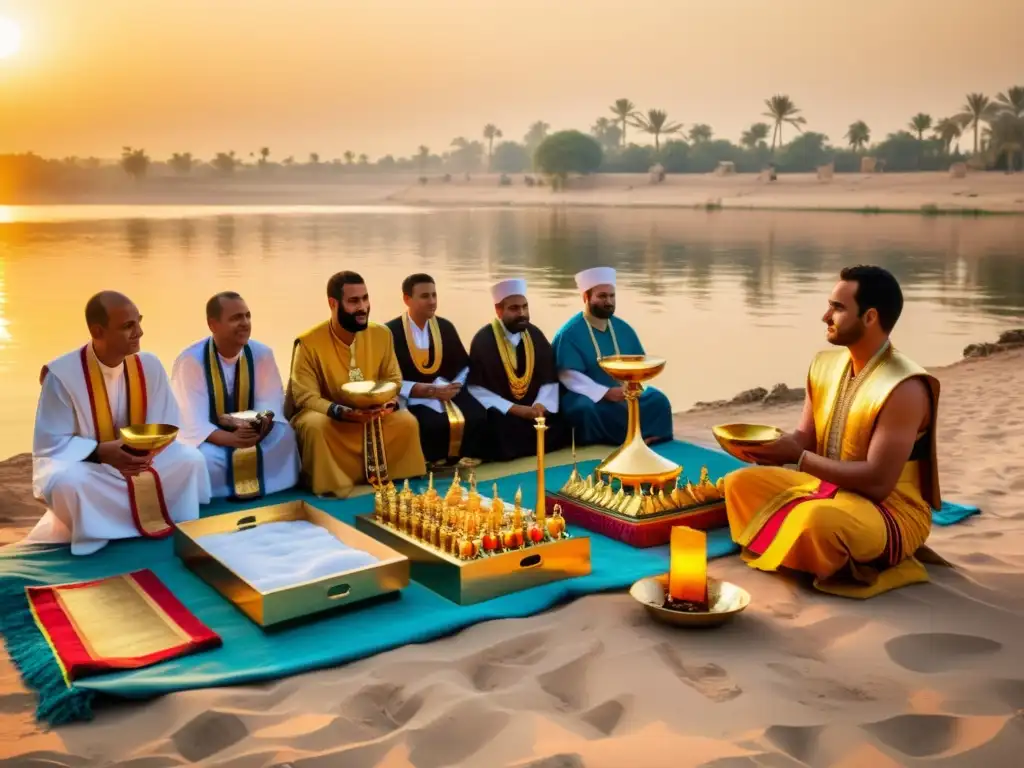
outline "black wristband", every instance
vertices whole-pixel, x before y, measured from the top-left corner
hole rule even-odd
[[[98,445],[84,460],[84,461],[92,463],[100,463],[98,452]]]
[[[343,415],[347,409],[337,403],[332,403],[328,409],[327,415],[332,419],[338,421],[343,420]]]

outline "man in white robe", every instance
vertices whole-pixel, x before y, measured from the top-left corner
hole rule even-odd
[[[172,388],[184,416],[180,441],[198,447],[207,462],[213,498],[249,499],[295,487],[299,474],[299,458],[294,430],[284,417],[284,393],[282,381],[272,350],[267,346],[251,339],[251,312],[242,297],[233,292],[223,292],[212,297],[207,304],[207,321],[211,336],[194,343],[180,354],[172,368]],[[230,415],[245,412],[245,419]]]
[[[92,339],[84,346],[60,357],[43,367],[33,442],[33,491],[49,508],[23,543],[34,544],[69,544],[72,554],[88,555],[104,547],[110,540],[136,537],[161,538],[171,534],[176,523],[198,518],[200,504],[209,502],[210,488],[202,454],[177,440],[163,449],[140,456],[126,451],[119,429],[136,423],[180,425],[180,413],[161,362],[153,355],[139,350],[142,331],[139,311],[126,296],[108,291],[95,295],[86,305],[86,319]]]

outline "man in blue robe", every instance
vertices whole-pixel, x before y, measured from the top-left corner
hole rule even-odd
[[[580,445],[594,444],[621,445],[626,438],[627,424],[627,409],[623,387],[599,366],[598,359],[615,355],[646,354],[633,327],[615,316],[615,269],[598,267],[579,272],[575,279],[586,307],[565,323],[552,339],[556,366],[561,387],[561,407],[563,415],[574,429],[576,441]],[[647,444],[671,440],[673,435],[672,412],[668,398],[654,386],[646,386],[639,399],[641,431]]]

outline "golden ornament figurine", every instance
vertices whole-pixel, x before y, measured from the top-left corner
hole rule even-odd
[[[627,408],[627,431],[624,443],[598,465],[593,474],[584,478],[578,470],[574,434],[572,443],[573,469],[567,482],[556,492],[547,494],[546,506],[560,505],[568,522],[603,534],[637,547],[645,547],[667,544],[672,526],[684,525],[697,529],[709,529],[727,524],[721,482],[711,483],[707,467],[701,467],[699,480],[695,485],[683,476],[683,467],[654,451],[644,440],[641,428],[639,398],[643,391],[643,384],[661,373],[667,363],[664,359],[641,355],[616,355],[600,359],[599,364],[605,372],[622,384]]]

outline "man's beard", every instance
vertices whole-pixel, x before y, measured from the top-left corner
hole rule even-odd
[[[365,330],[368,326],[369,309],[364,313],[348,313],[339,306],[337,314],[337,320],[340,327],[344,330],[351,333],[357,333]]]
[[[609,306],[593,304],[589,304],[588,307],[590,314],[597,319],[606,320],[610,319],[614,314],[615,310],[614,306]]]
[[[829,338],[830,343],[836,346],[849,346],[859,341],[863,336],[866,330],[863,322],[859,321],[854,325],[840,332],[837,328],[835,335]]]
[[[529,323],[529,318],[521,317],[516,319],[503,321],[503,323],[508,331],[512,333],[519,333],[526,329]]]

